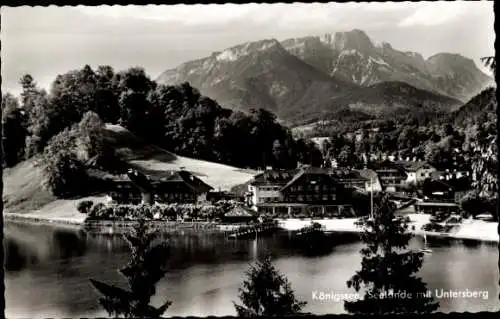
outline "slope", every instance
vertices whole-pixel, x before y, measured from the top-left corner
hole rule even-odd
[[[461,101],[439,94],[416,88],[404,82],[391,81],[393,82],[383,82],[365,87],[360,87],[347,91],[341,96],[333,99],[322,105],[307,110],[308,118],[315,119],[327,120],[341,117],[346,119],[352,117],[355,119],[389,117],[404,114],[410,116],[424,113],[429,114],[439,114],[448,113],[458,108],[462,103]],[[293,119],[299,124],[306,124],[304,113],[298,113]],[[298,120],[303,119],[302,123]]]
[[[180,156],[154,146],[145,144],[138,138],[122,127],[117,125],[107,125],[107,133],[105,138],[129,164],[148,174],[169,170],[176,170],[182,167],[196,175],[216,189],[228,190],[232,187],[246,182],[251,179],[257,172],[215,163]],[[4,170],[4,193],[3,197],[5,212],[9,214],[22,214],[26,217],[79,223],[85,218],[76,211],[76,204],[82,200],[89,199],[95,202],[103,201],[105,197],[103,193],[90,197],[70,199],[57,199],[42,187],[43,175],[42,168],[36,164],[36,159],[31,159],[21,163],[14,167]]]

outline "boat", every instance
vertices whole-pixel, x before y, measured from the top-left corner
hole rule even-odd
[[[432,253],[432,250],[428,248],[427,243],[427,239],[425,231],[423,235],[424,243],[424,248],[419,250],[421,251],[420,252],[426,253],[428,254]]]

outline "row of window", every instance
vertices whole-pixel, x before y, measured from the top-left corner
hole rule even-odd
[[[323,201],[332,201],[336,200],[336,195],[334,194],[314,194],[312,195],[292,195],[288,196],[285,199],[286,202],[302,202]]]
[[[289,190],[293,192],[296,191],[310,190],[321,191],[319,190],[327,191],[332,190],[333,192],[336,188],[335,186],[312,184],[308,184],[310,185],[303,185],[291,186]],[[260,187],[261,192],[262,191],[278,191],[282,188],[281,187],[273,186],[269,186],[265,187]]]

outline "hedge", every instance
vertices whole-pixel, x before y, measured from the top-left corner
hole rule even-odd
[[[177,220],[179,217],[185,219],[190,218],[194,219],[198,218],[211,220],[218,218],[222,218],[227,211],[233,208],[236,202],[232,201],[222,201],[218,202],[214,205],[198,204],[156,204],[152,205],[142,204],[138,205],[128,204],[111,204],[107,205],[102,203],[95,204],[90,201],[83,201],[78,204],[78,211],[87,215],[86,220],[136,220],[140,218],[162,220]]]

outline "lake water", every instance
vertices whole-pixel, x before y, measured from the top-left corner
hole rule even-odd
[[[360,266],[359,250],[364,246],[352,235],[335,235],[330,238],[334,249],[326,255],[312,257],[293,247],[288,232],[254,240],[236,241],[212,235],[180,235],[171,237],[172,255],[169,265],[170,271],[157,287],[157,295],[152,301],[157,304],[165,298],[174,302],[164,315],[171,316],[219,316],[235,314],[232,301],[237,301],[237,292],[248,265],[267,252],[272,252],[276,266],[290,281],[298,297],[308,302],[305,310],[317,314],[344,313],[343,302],[311,300],[313,291],[343,293],[354,292],[346,287],[346,282]],[[125,282],[117,270],[126,263],[129,250],[125,242],[119,237],[99,237],[82,234],[76,230],[60,229],[48,226],[21,224],[8,222],[5,226],[5,280],[6,314],[8,318],[59,317],[86,317],[107,316],[98,303],[99,294],[93,290],[88,279],[92,278],[125,286]],[[487,298],[469,298],[439,299],[441,312],[462,311],[495,311],[500,310],[498,296],[498,253],[496,244],[447,241],[435,242],[430,239],[429,244],[434,253],[427,255],[420,274],[432,292],[436,289],[473,290],[487,292]],[[412,247],[422,247],[421,239],[413,238]]]

